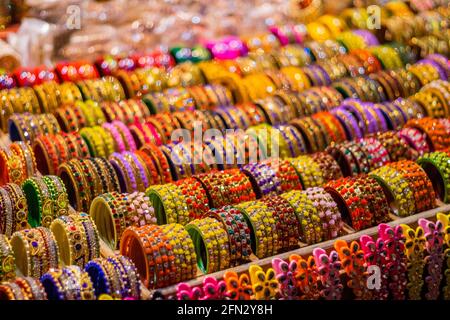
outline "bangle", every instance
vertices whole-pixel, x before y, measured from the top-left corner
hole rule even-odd
[[[21,179],[22,175],[23,168],[23,164],[20,160],[20,157],[14,153],[8,148],[4,149],[5,148],[0,148],[0,168],[2,172],[1,182],[2,184],[10,182],[16,183]]]
[[[17,267],[24,276],[30,276],[35,278],[39,278],[43,274],[51,268],[58,268],[59,260],[57,245],[51,232],[47,229],[42,227],[22,230],[13,234],[10,241]]]
[[[121,153],[127,150],[126,146],[125,145],[124,139],[120,133],[116,128],[115,126],[109,123],[105,123],[101,126],[105,129],[108,130],[111,135],[113,138],[115,143],[115,147],[114,149]]]
[[[150,288],[159,288],[176,283],[177,278],[187,280],[192,279],[195,275],[195,264],[197,259],[193,242],[182,226],[175,224],[170,224],[165,227],[166,233],[162,227],[151,225],[147,225],[140,228],[131,227],[126,229],[121,239],[121,254],[130,258],[137,268],[139,273],[142,277],[144,285]],[[184,261],[186,262],[175,267],[175,261],[177,257],[174,254],[170,241],[174,242],[176,237],[182,237],[177,241],[183,245]]]
[[[38,177],[29,178],[23,183],[22,188],[27,200],[29,211],[29,222],[32,227],[42,226],[47,227],[49,226],[52,220],[56,217],[55,212],[53,212],[54,206],[54,201],[47,185],[43,179]]]
[[[383,188],[388,196],[389,204],[394,214],[398,216],[406,216],[416,213],[416,210],[413,191],[402,173],[397,169],[391,166],[385,166],[371,172],[370,176],[377,180],[377,181]]]
[[[290,191],[281,195],[285,200],[287,200],[294,209],[300,226],[300,241],[309,244],[313,244],[321,241],[322,235],[322,227],[320,221],[320,217],[317,209],[313,206],[313,202],[309,199],[306,192]]]
[[[129,161],[126,159],[124,155],[115,152],[109,157],[109,161],[116,173],[119,180],[120,188],[123,193],[127,192],[140,191],[144,190],[138,190],[138,187],[136,179],[137,172],[133,168]]]
[[[279,252],[284,251],[288,251],[299,247],[300,232],[300,228],[294,208],[290,204],[285,198],[275,195],[276,196],[265,197],[259,201],[263,202],[273,213],[273,217],[275,221],[276,229],[278,236]]]
[[[172,177],[170,168],[167,159],[162,152],[156,145],[150,143],[146,143],[140,150],[150,156],[155,164],[161,178],[161,183],[168,183],[172,181]]]
[[[357,175],[359,171],[359,167],[357,161],[357,160],[352,152],[349,147],[353,144],[350,143],[340,143],[342,144],[337,144],[327,147],[326,151],[336,162],[339,166],[342,171],[342,175],[345,177]]]
[[[137,149],[136,146],[134,139],[129,130],[125,124],[119,121],[113,121],[112,124],[118,129],[122,136],[124,140],[123,140],[126,146],[127,146],[127,150],[131,151],[135,151]]]
[[[312,203],[317,210],[322,226],[321,225],[322,233],[322,240],[328,240],[333,239],[343,234],[343,222],[339,211],[336,203],[330,195],[322,188],[316,187],[305,189],[308,198]]]
[[[167,183],[169,184],[151,186],[146,190],[146,194],[149,198],[153,206],[158,223],[158,224],[175,223],[181,221],[185,224],[189,222],[189,214],[186,202],[186,197],[183,195],[181,190],[174,183]]]
[[[434,152],[432,153],[427,153],[420,157],[417,162],[422,168],[428,176],[429,180],[432,183],[434,191],[439,198],[445,203],[448,203],[449,199],[448,195],[449,195],[450,182],[450,177],[448,173],[448,169],[449,165],[448,161],[450,158],[446,152]]]
[[[336,180],[343,177],[341,169],[336,161],[332,156],[325,152],[318,152],[320,153],[315,153],[311,155],[312,159],[316,164],[319,168],[319,170],[322,174],[324,182],[325,183],[332,180]]]
[[[362,129],[358,126],[358,124],[357,120],[354,115],[343,108],[339,107],[337,108],[336,108],[331,111],[332,115],[338,119],[343,127],[346,133],[347,139],[350,140],[355,139],[359,139],[363,137],[363,133]]]
[[[317,152],[322,150],[326,148],[327,140],[324,133],[321,127],[313,118],[309,117],[299,119],[295,119],[290,122],[290,124],[297,128],[301,133],[305,141],[308,151],[312,153]]]
[[[329,136],[329,142],[332,141],[338,143],[345,141],[347,139],[345,131],[341,124],[331,113],[325,112],[321,112],[313,115],[312,118],[316,120],[320,124],[321,124],[326,134],[324,135]]]
[[[14,282],[20,287],[23,293],[25,300],[47,300],[47,297],[44,289],[42,285],[38,279],[36,279],[29,277],[17,277]]]
[[[26,300],[26,298],[24,295],[24,293],[19,285],[14,282],[4,282],[0,287],[0,299],[3,300]]]
[[[10,243],[7,238],[4,234],[0,234],[0,262],[1,260],[0,269],[0,279],[3,283],[3,281],[13,280],[15,277],[15,261],[14,257]]]
[[[357,142],[359,146],[365,155],[368,160],[369,166],[369,170],[373,170],[382,166],[390,162],[390,158],[388,152],[382,144],[377,139],[370,137],[361,139]]]
[[[430,145],[431,151],[437,151],[445,149],[450,147],[450,138],[447,133],[444,125],[440,123],[440,122],[430,118],[423,118],[421,119],[413,119],[408,121],[405,127],[411,127],[416,128],[420,130],[426,134]]]
[[[4,202],[4,207],[3,212],[5,221],[1,222],[5,227],[4,233],[9,237],[13,232],[24,229],[28,227],[27,216],[28,211],[27,202],[23,191],[18,185],[14,184],[6,184],[0,192],[3,199],[0,199],[0,201]]]
[[[382,145],[387,151],[390,159],[392,161],[408,160],[412,160],[416,159],[418,155],[416,151],[407,144],[404,139],[400,139],[398,135],[395,132],[389,131],[382,133],[378,133],[374,136]]]
[[[211,273],[228,268],[230,263],[230,255],[228,235],[221,223],[215,219],[209,218],[205,218],[200,220],[194,220],[185,226],[186,229],[192,239],[196,252],[198,266],[203,273]],[[201,252],[204,247],[206,252]]]
[[[226,206],[219,209],[213,209],[206,214],[209,217],[214,218],[221,222],[224,229],[227,231],[229,239],[230,259],[230,267],[233,267],[249,261],[252,251],[251,247],[250,230],[244,217],[239,210],[230,206]]]
[[[271,256],[277,253],[279,248],[279,242],[278,235],[276,232],[276,225],[272,210],[263,203],[258,201],[250,201],[248,202],[240,203],[234,206],[242,213],[250,229],[251,241],[251,248],[253,253],[259,258]]]
[[[34,175],[37,170],[36,167],[36,161],[31,147],[27,143],[21,141],[15,142],[10,144],[10,150],[17,155],[22,159],[23,166],[22,179],[17,183],[21,184],[25,179]]]
[[[252,184],[258,199],[264,196],[275,195],[282,192],[281,187],[281,183],[278,178],[274,169],[270,165],[263,163],[254,163],[245,165],[240,170],[247,175],[249,179]]]
[[[431,151],[430,150],[428,143],[426,139],[426,134],[415,128],[409,127],[410,128],[405,128],[401,129],[398,133],[398,136],[411,147],[418,152],[418,155],[422,155]]]
[[[49,300],[94,300],[95,298],[94,288],[88,274],[76,266],[69,266],[62,269],[52,270],[43,275],[40,280]]]
[[[300,157],[287,159],[294,168],[301,182],[303,189],[312,187],[321,186],[324,184],[324,179],[321,171],[319,165],[315,162],[311,156],[305,155]]]
[[[205,190],[200,182],[194,178],[188,178],[182,180],[176,181],[174,184],[180,189],[183,196],[185,197],[186,201],[187,210],[189,211],[189,219],[200,219],[203,215],[207,213],[209,209],[209,204],[206,190]]]

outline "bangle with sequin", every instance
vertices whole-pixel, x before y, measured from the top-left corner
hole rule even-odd
[[[435,192],[439,199],[448,204],[449,199],[450,181],[449,169],[450,165],[449,163],[450,157],[447,152],[434,152],[432,153],[427,153],[418,159],[417,163],[421,166],[428,176],[433,186]]]
[[[11,280],[15,278],[15,261],[14,257],[10,243],[8,239],[4,234],[0,234],[0,262],[1,260],[0,269],[0,278],[1,282]]]
[[[427,118],[409,120],[405,127],[411,127],[416,128],[420,130],[425,133],[430,144],[431,151],[437,151],[445,149],[450,147],[450,138],[444,125],[437,120],[433,119],[427,117]]]
[[[28,208],[26,199],[23,191],[18,185],[14,184],[7,184],[0,188],[0,213],[2,217],[0,220],[0,232],[5,235],[9,237],[16,231],[24,229],[28,227],[27,214],[28,216]]]

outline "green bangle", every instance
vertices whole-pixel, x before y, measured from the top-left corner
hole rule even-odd
[[[443,152],[434,152],[432,153],[427,153],[417,160],[417,162],[423,169],[431,180],[435,192],[444,203],[448,203],[450,201],[449,197],[450,183],[450,157],[447,153]]]
[[[29,211],[28,221],[31,227],[35,227],[42,226],[48,227],[53,219],[53,202],[48,189],[42,178],[37,177],[33,177],[25,180],[22,185],[22,189],[26,197]]]
[[[157,185],[149,187],[146,191],[146,194],[149,198],[155,211],[155,215],[157,219],[157,224],[161,225],[169,223],[178,223],[178,212],[176,203],[176,199],[172,196],[175,191],[176,186],[172,184],[166,184],[164,185]]]
[[[51,198],[53,201],[53,212],[55,217],[63,216],[68,214],[68,207],[69,205],[67,192],[63,182],[58,176],[51,175],[49,176],[44,176],[43,179],[44,183],[46,184],[50,194]]]

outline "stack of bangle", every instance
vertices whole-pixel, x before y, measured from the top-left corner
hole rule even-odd
[[[65,105],[58,108],[54,111],[54,114],[63,131],[68,132],[76,131],[84,127],[89,127],[93,126],[100,125],[106,121],[106,119],[98,103],[90,100],[84,102],[82,101],[77,101],[73,104]]]
[[[101,77],[103,78],[93,79],[88,79],[76,82],[78,86],[85,101],[86,100],[92,100],[97,102],[108,101],[119,101],[125,99],[125,92],[120,82],[115,78],[111,76]]]
[[[51,114],[47,114],[35,115],[28,113],[23,113],[21,114],[15,114],[10,117],[8,121],[8,129],[11,141],[22,141],[30,143],[34,141],[36,137],[42,134],[44,135],[49,134],[55,134],[61,131],[60,127],[55,117]]]
[[[326,150],[327,153],[333,157],[333,158],[338,164],[342,171],[344,177],[356,175],[359,173],[363,172],[362,170],[368,171],[368,164],[367,159],[364,158],[364,155],[360,147],[354,142],[349,141],[343,143],[330,145]],[[362,163],[357,163],[359,159]],[[358,155],[358,158],[354,157]]]
[[[177,180],[189,177],[197,173],[208,172],[210,167],[204,163],[202,158],[198,159],[193,159],[191,149],[195,150],[199,147],[203,148],[203,145],[185,143],[175,143],[165,144],[159,147],[164,154],[172,170],[171,171],[175,181]]]
[[[287,159],[294,168],[301,182],[303,189],[312,187],[321,186],[325,183],[323,175],[320,166],[316,163],[312,157],[308,155],[305,155],[300,157]]]
[[[112,249],[118,248],[120,238],[124,230],[129,226],[134,226],[138,227],[148,224],[156,224],[155,212],[153,208],[150,204],[149,198],[143,193],[139,192],[135,192],[131,194],[121,194],[117,192],[109,192],[101,195],[95,198],[92,203],[90,209],[90,215],[97,228],[99,237]]]
[[[372,136],[378,140],[387,151],[389,155],[390,161],[411,160],[415,160],[418,156],[417,152],[406,143],[404,139],[400,138],[396,132],[390,131],[386,131],[388,132],[378,133]]]
[[[130,124],[136,121],[143,122],[145,118],[149,116],[150,112],[148,108],[143,101],[139,100],[129,99],[127,100],[123,100],[116,102],[106,101],[101,103],[100,107],[103,114],[107,122],[120,121],[126,124]]]
[[[36,164],[33,152],[30,146],[24,142],[15,142],[6,148],[0,148],[0,170],[2,173],[0,176],[0,185],[10,182],[20,184],[28,177],[33,175],[36,171]]]
[[[153,206],[158,224],[177,223],[184,225],[194,218],[195,213],[191,211],[193,206],[188,206],[188,202],[193,201],[193,197],[187,194],[186,193],[182,182],[181,187],[174,183],[167,183],[169,184],[151,186],[146,190],[146,194],[149,198]],[[199,194],[202,193],[203,187],[196,183]]]
[[[136,144],[136,148],[141,148],[148,143],[158,145],[162,144],[161,138],[155,127],[149,122],[144,123],[136,122],[128,127],[131,133]]]
[[[37,227],[39,228],[27,229],[15,232],[12,236],[10,241],[17,269],[21,272],[22,275],[38,278],[50,269],[58,267],[59,263],[58,246],[52,234],[49,229],[42,227]]]
[[[123,234],[121,240],[120,250],[121,254],[129,258],[135,265],[145,286],[149,288],[160,288],[183,281],[189,280],[195,277],[197,271],[196,264],[197,259],[196,252],[193,241],[184,227],[178,224],[168,224],[163,226],[147,225],[139,228],[133,227],[127,228]]]
[[[211,273],[228,268],[230,265],[230,259],[229,236],[222,223],[215,219],[208,217],[201,219],[192,221],[188,224],[185,227],[193,242],[196,250],[197,262],[198,266],[203,273]],[[206,252],[202,251],[204,247]]]
[[[32,88],[18,88],[20,89],[12,88],[14,89],[4,90],[0,91],[2,116],[1,117],[1,130],[6,131],[7,129],[8,119],[12,114],[17,113],[39,113],[40,109],[39,102],[35,93]]]
[[[88,261],[99,257],[100,253],[99,235],[96,227],[90,217],[84,213],[76,214],[62,216],[54,220],[51,225],[50,228],[58,245],[60,259],[62,264],[66,266],[73,265],[83,268]]]
[[[278,234],[279,252],[292,250],[299,247],[300,231],[300,226],[294,209],[286,199],[277,195],[275,196],[265,197],[259,200],[271,209],[273,213],[272,215],[275,222],[276,228],[275,230]]]
[[[160,113],[162,114],[157,114],[150,116],[146,118],[146,122],[151,124],[156,131],[156,135],[160,138],[161,143],[168,143],[172,141],[172,132],[177,129],[181,129],[181,125],[178,120],[169,113]]]
[[[11,279],[11,282],[5,282],[0,285],[0,300],[47,300],[47,295],[39,280],[31,277],[18,277],[14,279],[16,280]]]
[[[134,153],[130,152],[124,152],[122,153],[114,153],[110,155],[109,160],[117,175],[119,182],[120,188],[123,193],[130,193],[136,191],[144,192],[149,186],[152,179],[145,163],[140,156]]]
[[[150,157],[156,169],[157,174],[158,178],[154,177],[155,184],[165,183],[169,183],[173,180],[170,167],[167,159],[161,150],[155,145],[151,143],[147,143],[142,146],[137,154],[139,154],[146,163]],[[148,157],[144,156],[145,153]],[[151,165],[149,165],[146,166],[151,167]]]
[[[413,149],[415,150],[418,156],[430,152],[430,147],[426,138],[426,134],[418,129],[411,127],[401,129],[398,133],[398,135],[402,141],[403,141]],[[414,158],[410,160],[415,160]]]
[[[182,195],[184,196],[189,213],[189,219],[198,219],[202,217],[209,209],[209,204],[206,190],[205,190],[200,182],[194,178],[189,178],[180,180],[173,183],[181,190]]]
[[[131,297],[137,299],[141,299],[141,284],[140,277],[135,266],[130,259],[124,256],[119,255],[107,258],[98,258],[88,262],[84,269],[88,274],[95,290],[95,296],[99,297],[103,294],[108,294],[115,298],[122,298]]]
[[[81,136],[85,142],[89,150],[89,155],[96,157],[107,157],[115,151],[115,141],[110,131],[101,126],[96,126],[92,127],[88,127],[82,128],[79,132]]]
[[[258,201],[250,201],[237,204],[235,206],[243,215],[250,229],[251,240],[250,242],[253,253],[259,258],[271,256],[277,253],[280,247],[280,243],[281,239],[278,239],[278,234],[276,231],[276,222],[273,216],[273,212],[265,203]]]
[[[32,177],[25,180],[22,186],[23,193],[25,195],[29,210],[28,221],[32,228],[39,226],[49,227],[52,221],[59,216],[67,213],[69,204],[66,189],[61,179],[56,176],[44,176],[42,177]]]
[[[388,152],[384,146],[376,138],[368,137],[369,138],[364,138],[357,141],[357,142],[368,160],[370,171],[380,167],[384,165],[390,161],[390,157]]]
[[[251,234],[250,229],[244,217],[238,209],[230,206],[226,206],[218,209],[213,209],[207,212],[206,216],[217,219],[222,224],[228,235],[230,254],[230,267],[232,267],[248,262],[252,253],[251,244]]]
[[[426,110],[426,114],[430,117],[435,118],[439,118],[444,117],[450,115],[450,106],[448,101],[450,98],[450,87],[447,81],[440,80],[436,80],[430,83],[429,83],[422,88],[419,92],[414,95],[411,99],[421,105],[424,110]]]
[[[167,85],[167,76],[166,72],[162,69],[153,67],[154,68],[140,68],[129,72],[122,70],[116,72],[117,79],[120,81],[127,96],[131,98],[139,97],[146,94],[150,92],[158,92],[163,90]]]
[[[287,200],[294,209],[299,223],[300,231],[300,241],[307,244],[313,244],[321,241],[323,232],[320,216],[318,211],[314,206],[312,201],[308,198],[308,193],[295,190],[283,194],[280,196]]]
[[[238,169],[228,169],[228,170],[212,172],[205,174],[196,175],[195,178],[199,180],[202,184],[207,193],[211,208],[219,208],[226,205],[230,205],[241,202],[255,200],[256,196],[253,190],[252,185],[248,177]]]
[[[378,185],[377,181],[370,177],[365,175],[361,175],[356,177],[350,177],[330,182],[325,185],[325,189],[333,198],[337,204],[342,217],[346,223],[354,229],[358,231],[374,225],[378,223],[388,220],[389,208],[388,203],[382,188]]]
[[[421,212],[432,209],[437,206],[435,202],[436,196],[434,192],[432,182],[420,165],[412,161],[404,160],[405,161],[393,162],[387,165],[394,167],[399,170],[405,179],[407,180],[413,191],[416,209],[416,212]]]
[[[74,83],[68,82],[63,83],[59,84],[53,81],[50,81],[33,87],[41,107],[41,113],[51,113],[55,111],[60,105],[74,103],[75,101],[82,100],[82,97],[80,91]]]
[[[343,234],[343,222],[339,211],[336,203],[330,195],[323,188],[315,187],[306,189],[305,192],[309,200],[312,201],[313,206],[316,208],[322,225],[321,227],[322,231],[322,240],[328,240],[333,239]]]
[[[418,159],[417,163],[421,166],[428,176],[433,186],[434,191],[439,199],[445,203],[449,203],[450,177],[449,173],[450,163],[450,156],[445,152],[435,152],[431,153],[427,153]]]
[[[314,162],[319,168],[325,183],[332,180],[336,180],[343,177],[342,171],[335,159],[329,154],[325,152],[319,152],[311,155],[311,157]]]
[[[66,61],[57,63],[54,70],[57,74],[60,79],[65,82],[73,82],[85,79],[94,79],[99,77],[98,71],[95,65],[85,61],[71,61],[69,62]]]
[[[64,183],[67,189],[68,198],[71,205],[77,210],[81,212],[87,212],[91,202],[97,195],[114,191],[119,191],[119,181],[116,173],[112,165],[105,158],[91,158],[87,159],[73,159],[60,165],[58,171],[58,175]]]
[[[410,185],[404,173],[399,169],[394,166],[387,165],[371,172],[370,176],[374,178],[381,185],[385,192],[388,201],[393,213],[398,216],[404,217],[412,214],[417,213],[413,187],[415,186]]]
[[[304,140],[307,149],[309,153],[312,153],[324,150],[326,146],[328,141],[328,137],[324,131],[323,125],[319,124],[316,120],[311,117],[306,117],[294,119],[289,123],[293,126],[300,132]]]
[[[27,202],[24,193],[20,187],[15,184],[9,183],[0,188],[0,233],[9,237],[16,231],[22,230],[28,227],[27,217],[28,211]]]
[[[426,117],[427,118],[409,120],[406,126],[415,128],[421,131],[427,135],[427,141],[429,144],[431,151],[439,151],[450,147],[450,138],[446,129],[444,125],[439,120]]]
[[[259,198],[270,195],[275,195],[282,192],[281,189],[281,183],[278,178],[274,169],[269,164],[265,163],[258,162],[245,165],[240,170],[247,175],[249,179],[253,186],[257,198]]]
[[[4,234],[0,234],[0,282],[11,280],[15,278],[15,262],[14,257],[9,240]]]
[[[95,300],[95,295],[93,285],[88,273],[76,266],[68,266],[61,269],[52,269],[43,275],[40,280],[49,300]]]
[[[338,143],[346,140],[346,134],[344,129],[341,124],[331,113],[327,112],[320,112],[313,115],[312,118],[323,128],[322,132],[324,132],[324,136],[327,137],[328,142],[332,141]]]
[[[48,174],[52,175],[56,173],[60,164],[74,158],[87,158],[89,155],[87,144],[77,132],[65,133],[41,135],[36,138],[33,144],[33,149],[36,160],[37,168],[39,172],[45,175]]]

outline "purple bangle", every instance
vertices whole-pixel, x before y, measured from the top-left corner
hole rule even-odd
[[[287,129],[289,130],[296,140],[297,144],[301,150],[302,154],[306,154],[307,152],[306,144],[300,133],[298,131],[294,126],[287,125]]]
[[[191,173],[193,174],[197,173],[195,171],[195,168],[192,157],[191,157],[189,152],[186,148],[186,145],[184,144],[181,145],[183,151],[183,155],[189,162],[190,167],[191,169]]]
[[[349,140],[355,139],[359,139],[363,137],[363,133],[358,125],[358,121],[357,120],[352,113],[349,112],[345,109],[341,107],[334,108],[336,109],[331,110],[331,112],[341,123],[346,130]],[[348,125],[351,124],[351,127]]]
[[[434,61],[441,66],[442,69],[445,70],[447,76],[445,80],[448,80],[446,79],[450,78],[450,60],[446,59],[448,58],[440,54],[438,54],[434,53],[436,54],[431,54],[426,56],[425,59]]]
[[[239,127],[235,120],[230,114],[227,110],[227,108],[219,108],[214,111],[215,114],[220,116],[224,121],[228,129],[238,129]],[[223,114],[226,114],[227,116],[228,117],[224,117]],[[228,120],[230,121],[227,121]]]
[[[149,182],[145,169],[142,164],[139,160],[134,153],[130,152],[125,152],[122,154],[126,157],[127,156],[131,157],[137,166],[140,172],[140,176],[144,185],[145,189],[148,187],[149,187]]]
[[[128,152],[129,151],[136,151],[137,149],[136,144],[132,135],[130,131],[127,126],[123,123],[119,121],[113,121],[112,124],[113,125],[120,130],[124,137],[129,148]]]
[[[396,112],[396,111],[400,113],[401,114],[403,119],[403,123],[398,126],[403,126],[408,120],[407,116],[406,115],[403,110],[392,102],[384,102],[383,105],[385,105],[387,109],[389,109],[390,112]]]
[[[367,102],[361,102],[362,110],[364,111],[366,118],[368,122],[368,133],[375,133],[382,129],[378,127],[378,122],[370,111],[369,108],[373,110],[373,103]]]
[[[115,151],[122,152],[126,151],[126,149],[123,139],[121,135],[115,127],[109,123],[104,123],[102,126],[102,127],[110,132],[116,142],[117,150]]]
[[[370,32],[366,30],[358,29],[359,30],[354,30],[352,31],[353,33],[362,37],[367,45],[370,46],[374,46],[379,45],[379,42],[377,38]]]
[[[377,115],[377,117],[381,126],[382,127],[378,129],[380,129],[384,132],[389,130],[388,127],[386,120],[382,112],[376,104],[373,104],[372,108]]]
[[[275,195],[279,193],[280,182],[277,177],[276,174],[269,165],[262,163],[254,163],[245,165],[240,170],[247,175],[254,184],[256,183],[259,192],[259,196],[262,197],[268,195]]]
[[[124,185],[126,190],[121,189],[123,193],[130,193],[137,190],[137,186],[136,179],[134,175],[133,170],[129,162],[125,158],[122,154],[116,152],[110,155],[109,160],[111,164],[116,170],[117,175],[121,183],[122,188]],[[126,172],[123,172],[119,162],[125,167]],[[131,185],[131,190],[128,190],[127,181],[129,181]],[[128,178],[127,180],[125,177],[125,173]]]
[[[322,74],[326,80],[325,86],[329,86],[332,82],[332,81],[329,75],[323,67],[319,65],[314,65],[315,69],[319,70],[317,71],[321,73],[322,73]]]
[[[360,128],[364,135],[374,130],[373,126],[373,122],[371,125],[370,121],[367,125],[365,123],[364,116],[355,106],[353,103],[356,102],[355,99],[346,99],[341,106],[341,107],[349,112],[357,119],[358,127]]]
[[[433,60],[429,59],[423,59],[419,61],[415,64],[428,64],[435,68],[438,73],[441,80],[447,80],[447,75],[446,71],[440,64]]]

